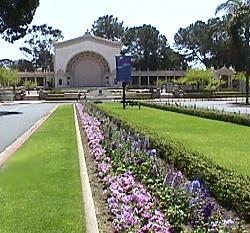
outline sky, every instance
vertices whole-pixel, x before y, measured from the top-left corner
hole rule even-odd
[[[184,28],[198,20],[206,21],[210,18],[215,17],[215,8],[226,0],[156,0],[152,1],[146,0],[128,0],[124,1],[114,0],[91,0],[87,1],[81,0],[40,0],[40,4],[32,21],[31,25],[36,25],[47,24],[55,29],[59,29],[63,32],[64,40],[66,40],[81,36],[88,30],[90,30],[93,23],[96,20],[100,17],[106,15],[112,15],[118,18],[119,21],[123,21],[126,27],[140,26],[144,24],[150,24],[158,29],[160,33],[166,36],[171,47],[173,48],[174,38],[174,34],[178,32],[179,28]],[[6,58],[14,60],[26,58],[18,48],[24,45],[23,39],[18,40],[12,44],[0,39],[0,59]]]

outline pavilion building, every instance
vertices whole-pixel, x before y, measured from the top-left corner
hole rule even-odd
[[[22,81],[32,80],[36,82],[38,87],[46,87],[50,86],[62,89],[70,89],[100,87],[106,88],[119,87],[115,80],[116,76],[116,70],[115,57],[119,55],[122,47],[122,43],[108,40],[93,35],[89,32],[86,32],[83,36],[55,44],[54,71],[46,70],[44,71],[38,70],[34,72],[19,72],[19,75]],[[180,70],[170,70],[140,71],[132,70],[132,81],[129,86],[135,88],[145,88],[156,87],[160,81],[165,81],[169,83],[174,83],[174,81],[186,75],[186,71]],[[226,79],[226,88],[233,88],[233,78],[236,72],[231,68],[224,67],[215,71],[216,77]]]

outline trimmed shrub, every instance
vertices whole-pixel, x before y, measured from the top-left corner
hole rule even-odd
[[[142,107],[143,106],[150,107],[163,110],[175,112],[190,115],[216,120],[234,123],[242,125],[250,126],[250,117],[247,115],[241,115],[234,113],[225,112],[209,110],[210,109],[203,109],[187,107],[178,106],[171,104],[161,105],[141,102]]]

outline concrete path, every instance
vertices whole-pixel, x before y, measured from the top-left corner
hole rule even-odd
[[[4,165],[8,159],[10,159],[20,147],[24,144],[41,125],[50,117],[53,112],[57,109],[58,105],[55,105],[54,108],[47,113],[41,118],[37,121],[36,121],[34,125],[33,125],[24,133],[19,137],[10,145],[4,150],[1,152],[0,153],[0,167]]]
[[[0,108],[0,153],[6,149],[10,145],[19,137],[29,129],[33,125],[55,107],[57,104],[53,103],[49,104],[37,103],[32,103],[30,104],[19,104],[1,105]]]
[[[227,101],[194,101],[192,102],[178,102],[182,105],[191,106],[195,106],[199,108],[208,108],[213,110],[213,109],[222,111],[239,113],[244,114],[250,114],[250,106],[247,106],[243,104],[242,105],[238,104],[235,104],[235,102]]]
[[[183,106],[195,106],[198,108],[208,108],[212,110],[217,110],[229,112],[234,112],[244,114],[250,114],[250,105],[247,106],[243,104],[235,104],[236,102],[236,98],[233,99],[229,98],[225,98],[222,100],[214,100],[210,101],[206,100],[202,101],[203,100],[189,99],[185,99],[181,98],[179,99],[175,98],[177,99],[159,99],[151,100],[147,101],[150,102],[160,104],[164,104],[169,103],[176,104],[174,103],[180,104]],[[237,99],[238,103],[245,103],[245,98],[239,98]]]
[[[79,126],[76,113],[77,109],[74,105],[74,112],[75,124],[77,139],[78,154],[79,156],[80,172],[81,180],[83,197],[84,205],[85,217],[86,229],[86,233],[99,233],[95,210],[93,198],[89,180],[87,168],[86,164],[85,159],[82,143]]]

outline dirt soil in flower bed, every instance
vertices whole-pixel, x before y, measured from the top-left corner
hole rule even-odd
[[[83,144],[83,147],[86,163],[88,174],[94,202],[99,231],[101,233],[108,233],[113,232],[112,223],[112,216],[109,211],[107,202],[107,198],[108,198],[106,194],[104,194],[104,185],[102,181],[98,176],[97,169],[94,158],[90,153],[88,145],[88,140],[85,133],[84,129],[82,127],[81,122],[79,119],[79,114],[77,110],[78,121],[79,123],[81,136]]]

